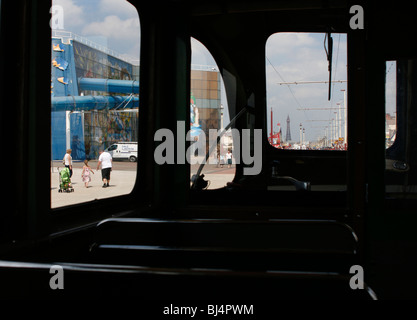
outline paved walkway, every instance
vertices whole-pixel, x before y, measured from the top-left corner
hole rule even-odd
[[[89,184],[89,188],[85,188],[81,175],[83,162],[74,162],[73,167],[73,175],[71,180],[73,185],[74,191],[69,193],[65,192],[59,193],[59,171],[64,167],[61,161],[53,161],[51,165],[51,208],[54,208],[106,198],[113,197],[130,193],[133,189],[136,179],[136,163],[122,162],[114,162],[111,174],[110,187],[106,188],[102,188],[101,170],[96,171],[97,161],[90,161],[90,165],[94,172],[91,176],[92,180]],[[223,168],[219,168],[214,165],[206,165],[202,173],[205,175],[204,179],[210,181],[208,189],[215,189],[224,187],[228,181],[232,181],[235,174],[235,167],[227,168],[227,165]],[[192,172],[196,172],[199,166],[192,166]]]
[[[111,171],[110,187],[106,188],[102,188],[101,170],[97,171],[93,167],[94,174],[91,175],[92,179],[87,189],[81,177],[82,168],[73,168],[72,184],[75,192],[58,192],[59,188],[59,174],[56,169],[51,172],[51,207],[53,208],[100,199],[117,196],[125,194],[129,194],[132,190],[136,179],[136,171],[118,170]]]

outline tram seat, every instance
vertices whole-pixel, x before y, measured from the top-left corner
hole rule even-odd
[[[335,221],[289,220],[243,221],[214,219],[204,220],[167,220],[132,218],[111,218],[103,221],[97,225],[91,250],[93,261],[97,263],[110,263],[152,267],[193,268],[209,268],[242,271],[304,271],[348,273],[351,266],[357,263],[357,238],[351,229],[346,225]]]
[[[285,299],[337,299],[370,300],[375,298],[371,290],[352,290],[349,286],[349,280],[346,276],[334,274],[306,273],[288,273],[278,272],[266,274],[259,272],[234,272],[226,270],[192,270],[169,268],[152,268],[128,266],[61,262],[56,264],[62,266],[62,276],[63,280],[61,289],[51,289],[51,283],[58,283],[52,278],[56,275],[50,271],[53,264],[9,261],[0,261],[0,272],[2,283],[0,290],[0,299],[24,298],[51,299],[86,299],[90,300],[114,298],[136,298],[138,302],[149,301],[173,301],[188,300],[211,301],[215,299],[238,299],[243,301],[266,300],[279,302]],[[160,310],[150,304],[148,310],[156,313]]]

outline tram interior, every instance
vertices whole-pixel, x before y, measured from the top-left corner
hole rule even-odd
[[[50,2],[30,0],[1,1],[0,97],[2,101],[0,129],[8,150],[1,158],[4,177],[3,207],[0,218],[0,298],[90,299],[131,297],[147,300],[182,299],[187,300],[232,299],[236,300],[331,299],[416,299],[417,237],[416,231],[417,100],[416,49],[411,44],[417,36],[417,30],[411,2],[397,1],[394,7],[386,7],[376,1],[198,1],[166,0],[146,2],[131,0],[140,18],[140,49],[138,155],[136,182],[130,194],[51,209],[51,126],[51,55]],[[268,110],[266,76],[265,43],[272,34],[282,32],[333,34],[345,34],[347,39],[347,130],[348,146],[346,150],[290,150],[274,148],[267,138]],[[177,121],[190,122],[191,37],[197,39],[210,51],[223,78],[231,118],[247,108],[232,126],[237,129],[262,129],[262,170],[257,175],[245,175],[246,163],[236,164],[234,177],[227,186],[212,190],[190,186],[190,164],[156,164],[153,156],[159,142],[154,140],[155,131],[164,127],[176,133]],[[396,137],[387,145],[386,128],[386,88],[388,69],[396,75],[395,86]],[[51,290],[51,266],[62,266],[65,282],[64,290]],[[364,28],[353,29],[349,23],[353,16],[349,8],[359,4],[364,10]],[[363,267],[364,286],[355,290],[349,284],[354,275],[351,266]],[[253,153],[257,139],[251,139],[246,147]],[[323,98],[335,93],[330,85]],[[333,42],[333,67],[336,49]]]

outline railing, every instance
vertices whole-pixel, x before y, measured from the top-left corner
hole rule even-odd
[[[81,36],[69,31],[52,29],[52,38],[61,38],[62,42],[66,44],[70,44],[70,40],[74,40],[76,41],[103,52],[107,54],[137,66],[140,64],[140,60],[129,56],[124,54],[121,54],[105,46],[91,40],[85,37]]]
[[[81,36],[69,31],[54,29],[52,29],[52,37],[61,39],[64,44],[69,44],[71,40],[74,40],[81,43],[110,55],[117,58],[130,63],[136,66],[140,66],[140,60],[118,52],[107,47],[103,45],[93,41],[85,37]],[[213,65],[208,65],[192,64],[191,67],[192,70],[197,70],[208,71],[219,72],[217,66]]]
[[[217,66],[213,65],[205,65],[195,64],[191,64],[191,69],[194,70],[208,71],[219,72]]]

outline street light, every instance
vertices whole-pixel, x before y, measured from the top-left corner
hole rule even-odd
[[[303,128],[303,136],[302,134],[303,140],[303,146],[305,142],[305,128]]]
[[[340,90],[343,92],[344,96],[344,142],[346,145],[347,146],[348,137],[347,136],[347,93],[345,89]]]

